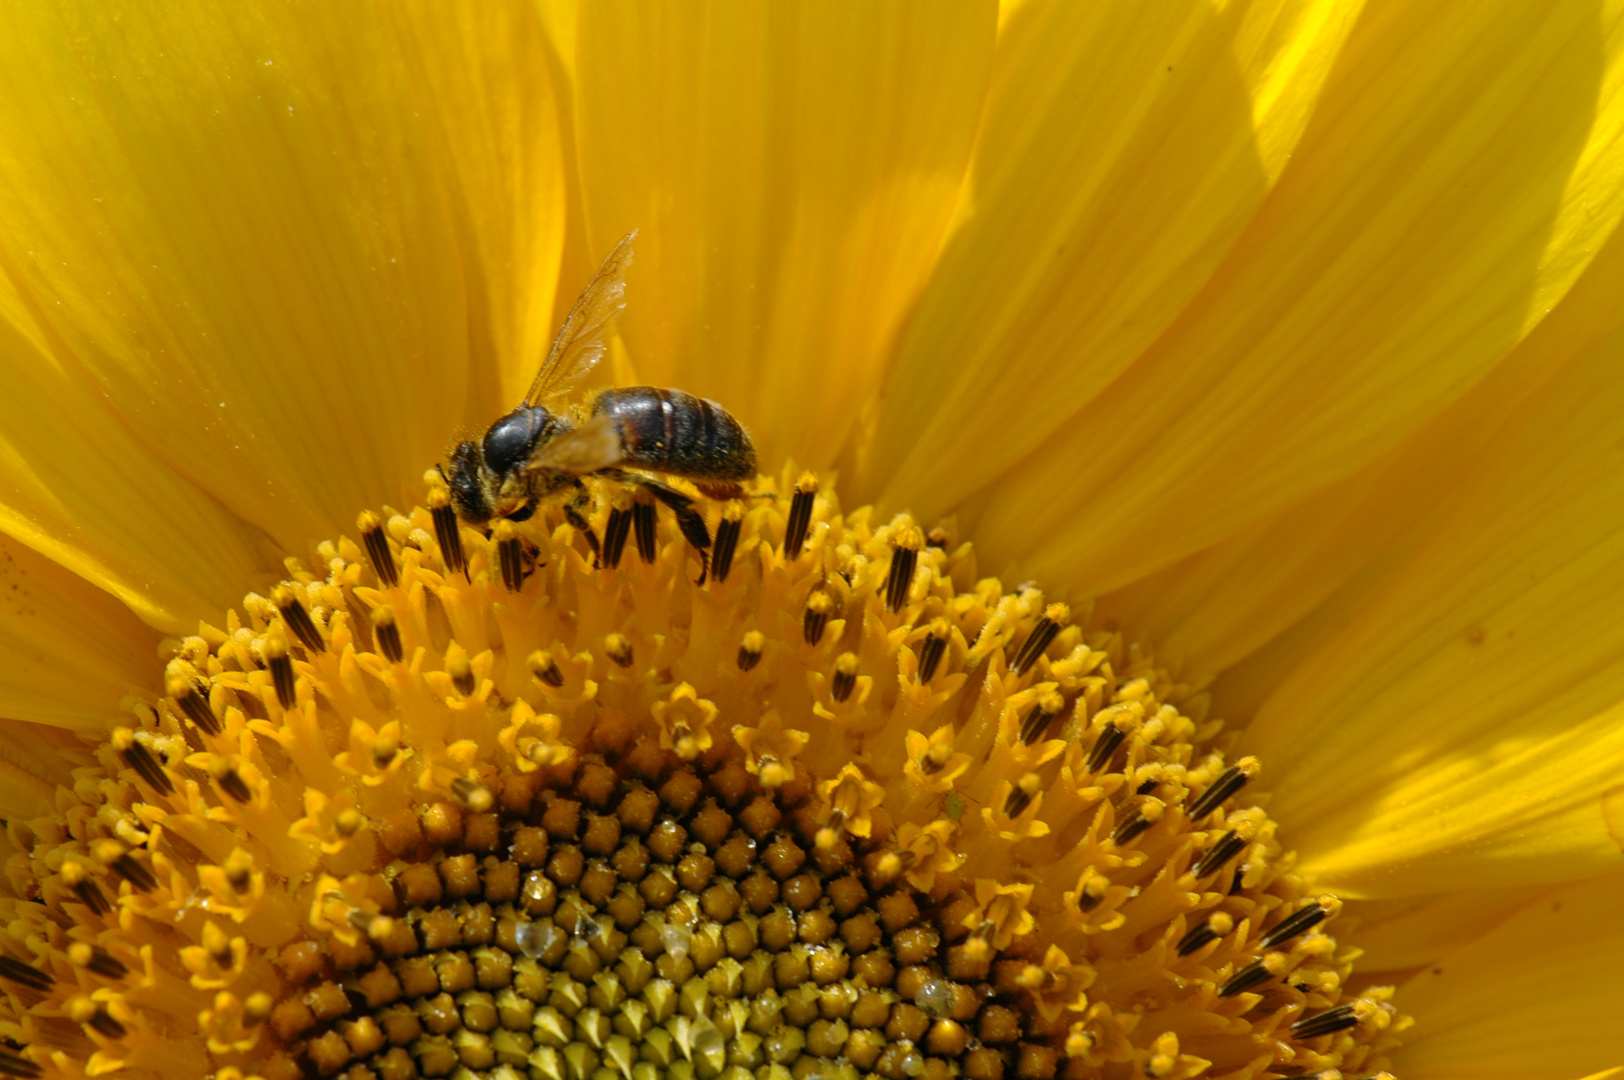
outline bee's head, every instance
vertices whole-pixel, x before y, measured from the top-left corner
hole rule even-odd
[[[447,483],[452,504],[460,517],[471,524],[480,525],[489,520],[494,512],[482,481],[483,460],[479,445],[471,441],[464,441],[458,445],[451,458],[449,469],[442,468],[441,473]]]

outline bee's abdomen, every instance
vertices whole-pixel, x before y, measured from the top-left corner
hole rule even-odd
[[[715,402],[678,390],[643,386],[611,389],[598,396],[593,413],[608,413],[616,422],[624,448],[624,464],[703,480],[742,481],[756,474],[755,450],[749,435],[734,417]]]

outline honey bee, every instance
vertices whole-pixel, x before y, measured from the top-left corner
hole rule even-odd
[[[721,404],[675,389],[640,386],[603,390],[589,410],[562,406],[560,398],[603,357],[608,330],[625,306],[625,273],[631,258],[635,229],[617,244],[571,308],[522,403],[490,425],[481,440],[460,442],[442,472],[458,515],[470,524],[483,525],[498,517],[523,522],[552,494],[570,491],[563,512],[598,554],[598,539],[585,518],[593,500],[581,477],[602,476],[644,490],[674,511],[685,537],[699,550],[703,566],[710,543],[710,533],[691,497],[646,473],[686,478],[711,498],[742,496],[741,482],[756,474],[756,455],[749,433]]]

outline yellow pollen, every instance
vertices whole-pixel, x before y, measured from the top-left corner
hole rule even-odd
[[[688,491],[715,536],[708,570],[664,503],[595,479],[585,526],[551,505],[483,531],[459,522],[437,473],[420,508],[362,512],[356,531],[288,561],[288,578],[180,642],[148,695],[109,723],[109,739],[39,819],[9,822],[15,900],[0,901],[0,1076],[388,1080],[437,1076],[499,1080],[769,1080],[1378,1075],[1405,1025],[1385,989],[1353,980],[1353,951],[1328,933],[1342,905],[1302,883],[1260,797],[1261,762],[1233,759],[1203,695],[1039,587],[981,576],[974,548],[905,515],[842,509],[826,479],[789,470],[720,505]]]

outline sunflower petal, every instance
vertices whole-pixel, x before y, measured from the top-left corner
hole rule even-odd
[[[1624,213],[1624,94],[1624,51],[1618,10],[1598,16],[1577,5],[1523,7],[1459,3],[1385,9],[1364,20],[1351,36],[1310,126],[1269,199],[1201,295],[1135,366],[1079,411],[1038,400],[1032,408],[1065,423],[1003,481],[988,489],[972,525],[990,566],[1018,558],[1026,575],[1067,577],[1087,591],[1106,592],[1228,537],[1385,454],[1484,377],[1567,292]],[[959,437],[977,445],[989,438],[970,426]]]
[[[72,769],[91,763],[85,748],[74,735],[60,728],[4,719],[0,728],[0,820],[26,819],[51,812],[58,786],[72,786]]]
[[[1359,583],[1345,619],[1270,695],[1242,741],[1272,769],[1270,813],[1293,824],[1289,838],[1309,870],[1334,887],[1367,897],[1495,888],[1568,879],[1616,866],[1620,853],[1604,822],[1602,796],[1624,768],[1624,643],[1617,630],[1624,592],[1624,386],[1616,376],[1624,329],[1616,328],[1510,419],[1424,534]]]
[[[0,215],[9,223],[0,256],[18,298],[1,313],[43,345],[85,397],[114,401],[138,440],[220,503],[294,551],[348,523],[357,507],[400,498],[442,451],[465,413],[488,418],[498,402],[496,371],[469,372],[468,354],[525,347],[528,319],[549,289],[547,207],[556,203],[558,162],[549,158],[544,104],[515,106],[512,97],[537,93],[547,74],[513,70],[533,57],[540,28],[516,16],[476,32],[471,15],[444,6],[446,26],[430,26],[367,4],[141,8],[91,4],[21,8],[0,41]],[[476,71],[458,79],[402,47],[401,31],[412,41],[434,38]],[[482,279],[478,258],[504,255],[538,264],[515,274],[511,296]],[[506,27],[514,34],[497,48],[487,36]],[[477,77],[479,101],[461,99]]]
[[[801,5],[735,3],[704,6],[593,4],[582,9],[578,29],[577,134],[589,232],[599,253],[634,226],[642,229],[624,326],[642,378],[720,399],[754,430],[764,459],[827,465],[860,404],[877,388],[891,335],[934,262],[958,197],[980,111],[997,27],[995,6],[832,2]]]
[[[104,731],[107,718],[133,688],[152,685],[160,667],[157,655],[158,636],[113,597],[12,538],[0,535],[0,684],[0,716]]]
[[[859,483],[883,503],[912,506],[929,516],[1011,468],[1136,360],[1199,291],[1276,182],[1315,106],[1319,90],[1359,12],[1360,4],[1318,0],[1266,0],[1217,8],[1203,3],[1137,5],[1026,3],[1004,17],[988,106],[958,227],[903,337]]]
[[[1486,935],[1417,975],[1400,989],[1396,1004],[1417,1019],[1394,1058],[1395,1072],[1409,1080],[1512,1080],[1567,1080],[1608,1068],[1620,1059],[1617,1031],[1617,974],[1624,961],[1624,924],[1616,917],[1624,898],[1624,876],[1615,873],[1551,894]]]

